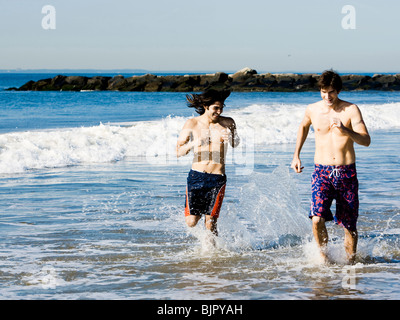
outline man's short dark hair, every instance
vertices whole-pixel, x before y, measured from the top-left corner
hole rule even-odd
[[[201,115],[205,113],[205,107],[209,107],[219,101],[223,106],[226,99],[230,94],[230,90],[223,90],[219,91],[217,90],[211,89],[201,94],[194,94],[186,95],[187,103],[188,107],[192,107],[195,108],[197,113]]]
[[[320,90],[325,89],[331,87],[337,91],[339,93],[342,89],[342,80],[339,74],[332,70],[328,70],[324,72],[323,72],[318,81],[318,86]]]

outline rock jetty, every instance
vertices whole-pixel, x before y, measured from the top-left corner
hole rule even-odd
[[[270,73],[258,74],[256,70],[249,68],[245,68],[233,74],[227,74],[223,72],[219,72],[212,74],[188,75],[171,75],[161,76],[150,74],[138,76],[126,77],[119,75],[113,77],[101,76],[88,77],[82,76],[72,76],[58,75],[53,78],[44,79],[37,81],[30,81],[18,88],[10,88],[6,90],[27,91],[130,91],[155,92],[200,92],[209,89],[229,89],[235,92],[264,92],[268,91],[285,92],[318,91],[317,82],[319,78],[319,74],[274,74]],[[377,90],[400,91],[400,74],[376,74],[372,76],[352,74],[342,76],[344,91],[360,90]]]

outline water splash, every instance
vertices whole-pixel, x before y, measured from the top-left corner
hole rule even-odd
[[[218,222],[221,237],[226,247],[232,250],[261,250],[279,246],[298,245],[309,233],[310,229],[310,225],[305,211],[302,207],[297,187],[289,172],[289,168],[283,166],[279,166],[271,173],[253,173],[249,178],[247,183],[237,189],[234,201],[227,204],[224,212]]]

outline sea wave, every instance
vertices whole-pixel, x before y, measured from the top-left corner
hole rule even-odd
[[[35,169],[62,167],[87,163],[102,163],[122,160],[126,157],[144,156],[152,159],[166,157],[175,158],[176,140],[187,118],[170,116],[156,121],[142,121],[120,124],[101,124],[97,126],[40,131],[15,132],[0,135],[0,173],[17,173]],[[247,148],[247,152],[254,146],[262,145],[291,143],[295,142],[298,126],[304,114],[305,105],[297,105],[283,104],[269,105],[256,104],[243,108],[231,110],[225,114],[234,118],[242,141],[240,148]],[[375,105],[360,105],[366,125],[370,131],[379,130],[388,130],[400,128],[400,103]],[[311,139],[314,134],[310,132]]]

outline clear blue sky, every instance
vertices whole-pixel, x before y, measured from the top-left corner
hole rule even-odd
[[[399,39],[400,21],[400,1],[392,0],[375,1],[369,0],[282,0],[278,1],[260,0],[205,0],[199,1],[183,0],[22,0],[0,0],[0,69],[143,69],[159,71],[234,71],[248,66],[260,72],[317,72],[329,68],[342,72],[400,72],[400,43]],[[56,29],[46,30],[42,28],[42,19],[46,16],[42,12],[43,5],[52,5],[56,10]],[[348,15],[341,12],[344,5],[352,5],[355,9],[356,29],[346,29],[342,28],[342,20]]]

